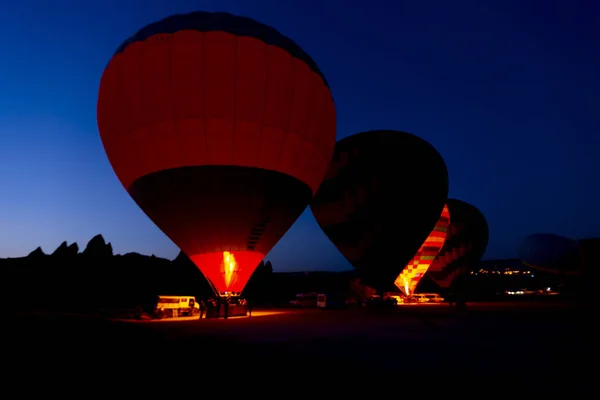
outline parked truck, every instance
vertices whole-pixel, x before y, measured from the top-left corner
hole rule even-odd
[[[190,316],[199,316],[200,309],[199,304],[193,296],[166,296],[158,295],[154,307],[154,316],[161,319],[164,318],[170,318]]]

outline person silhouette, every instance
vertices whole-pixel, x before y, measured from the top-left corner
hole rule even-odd
[[[206,306],[204,301],[201,300],[199,305],[200,309],[200,315],[199,319],[202,319],[204,314],[206,310]]]
[[[224,319],[228,319],[229,306],[229,302],[227,298],[224,302]]]

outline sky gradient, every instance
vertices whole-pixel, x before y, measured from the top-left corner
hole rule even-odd
[[[0,32],[3,38],[0,80],[0,257],[21,257],[39,246],[49,254],[64,240],[84,246],[95,235],[101,232],[117,253],[138,252],[174,259],[179,250],[141,211],[120,184],[105,155],[96,126],[96,101],[101,74],[118,45],[146,24],[172,14],[197,10],[224,11],[253,18],[274,27],[295,41],[312,56],[328,80],[336,103],[338,139],[364,130],[395,129],[413,133],[432,143],[445,159],[450,175],[450,196],[473,204],[485,214],[490,228],[490,241],[484,259],[516,256],[518,243],[530,233],[549,232],[576,238],[600,236],[600,188],[598,180],[600,146],[598,108],[600,104],[600,3],[593,1],[550,2],[539,0],[459,0],[451,2],[440,0],[400,1],[394,0],[146,1],[61,1],[26,0],[4,4],[0,16]],[[323,234],[308,209],[267,256],[277,271],[320,270],[343,270],[352,268]]]

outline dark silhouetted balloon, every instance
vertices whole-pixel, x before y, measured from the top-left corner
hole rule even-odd
[[[456,277],[474,268],[481,259],[488,244],[489,234],[487,222],[483,214],[473,205],[457,199],[448,199],[447,206],[449,211],[450,223],[445,243],[427,272],[427,276],[437,283],[440,288],[448,289]]]
[[[418,284],[429,268],[442,248],[445,242],[450,222],[449,208],[445,205],[436,225],[418,251],[412,259],[404,268],[400,274],[395,280],[395,284],[405,295],[409,296],[413,294]]]
[[[598,274],[600,271],[600,238],[587,238],[578,241],[579,246],[581,251],[584,270],[583,272],[587,274]]]
[[[315,63],[298,45],[272,28],[250,19],[223,13],[194,12],[170,17],[146,26],[120,46],[103,73],[98,96],[97,120],[102,142],[115,173],[134,200],[156,225],[194,261],[220,294],[241,292],[255,268],[305,209],[324,177],[330,162],[336,135],[335,107],[327,82]]]
[[[318,223],[330,240],[360,273],[361,280],[380,291],[390,289],[401,271],[417,252],[440,217],[448,192],[448,173],[443,159],[433,146],[421,138],[405,132],[380,130],[359,133],[336,142],[332,163],[325,179],[311,203],[311,209]]]
[[[582,271],[582,256],[578,242],[569,238],[553,234],[545,233],[538,233],[526,237],[521,244],[519,250],[519,257],[524,264],[531,268],[555,274],[577,275]]]
[[[578,243],[581,250],[583,265],[581,273],[578,278],[580,281],[579,293],[582,298],[586,300],[586,303],[595,306],[597,303],[597,287],[600,275],[600,238],[587,238],[578,241]]]

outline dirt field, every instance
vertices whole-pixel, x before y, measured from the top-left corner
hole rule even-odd
[[[520,394],[599,393],[593,380],[599,372],[595,361],[598,351],[595,315],[561,304],[511,303],[481,304],[470,304],[466,311],[451,310],[448,306],[405,306],[390,310],[355,309],[339,310],[256,310],[251,318],[233,318],[226,320],[197,320],[162,322],[120,322],[74,316],[44,315],[20,315],[9,321],[4,331],[16,351],[6,352],[4,360],[22,373],[33,365],[46,371],[73,376],[88,371],[96,378],[135,372],[148,376],[172,367],[198,371],[200,379],[207,380],[238,376],[235,380],[258,379],[302,383],[300,389],[329,387],[364,388],[378,382],[404,392],[410,388],[423,395],[444,392],[462,394],[469,392],[478,393],[487,382],[506,394]]]

